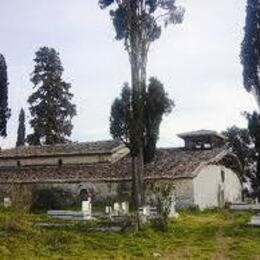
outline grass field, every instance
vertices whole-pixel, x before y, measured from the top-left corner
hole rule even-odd
[[[163,259],[260,259],[260,228],[246,227],[245,225],[250,217],[251,213],[231,212],[226,210],[220,211],[209,211],[201,213],[196,211],[182,212],[179,219],[171,222],[170,226],[168,231],[164,233],[148,228],[138,233],[133,232],[125,233],[93,233],[87,232],[84,224],[78,224],[66,227],[45,228],[41,228],[35,225],[36,221],[51,222],[54,221],[42,215],[32,215],[14,214],[6,210],[0,209],[0,259],[114,259],[153,259],[156,255]]]

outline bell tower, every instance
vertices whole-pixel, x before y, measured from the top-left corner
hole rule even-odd
[[[184,140],[185,144],[185,149],[190,150],[206,150],[223,147],[225,143],[226,138],[222,135],[216,132],[217,131],[205,130],[197,130],[199,131],[194,131],[178,134],[179,137]]]

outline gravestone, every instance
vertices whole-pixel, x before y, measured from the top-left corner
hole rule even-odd
[[[12,203],[10,198],[9,197],[5,197],[7,198],[4,198],[4,208],[9,208],[10,207]]]
[[[171,218],[178,218],[179,216],[180,215],[176,212],[176,208],[175,208],[176,206],[175,197],[173,194],[171,197],[171,202],[169,216]]]
[[[112,212],[112,207],[110,206],[106,206],[105,209],[105,213],[110,215]]]
[[[82,201],[82,206],[83,218],[86,219],[90,219],[92,214],[92,209],[91,200],[90,198],[86,201]]]
[[[115,217],[116,216],[118,216],[120,212],[120,206],[118,202],[115,202],[113,208]]]
[[[126,201],[121,203],[122,214],[126,215],[129,214],[129,202]]]

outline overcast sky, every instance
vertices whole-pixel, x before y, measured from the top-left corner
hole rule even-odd
[[[73,141],[89,141],[109,139],[109,121],[110,107],[115,97],[119,95],[123,82],[128,81],[130,76],[128,57],[124,50],[122,43],[114,40],[114,31],[107,11],[100,10],[97,4],[98,0],[46,0],[42,1],[28,0],[1,0],[0,7],[0,30],[1,34],[0,51],[6,58],[8,66],[9,86],[9,103],[12,110],[12,116],[8,124],[8,136],[4,141],[0,139],[0,145],[6,147],[14,146],[16,139],[18,113],[22,106],[27,109],[27,98],[32,91],[32,85],[29,80],[34,65],[33,60],[35,51],[44,46],[52,47],[59,51],[65,70],[64,79],[72,83],[72,91],[75,95],[73,102],[77,105],[78,116],[73,120],[74,128],[72,137]],[[166,89],[175,101],[176,107],[171,115],[164,119],[161,130],[160,146],[175,146],[182,145],[182,141],[176,137],[176,133],[199,129],[210,129],[220,131],[235,124],[239,126],[247,126],[241,112],[255,110],[255,102],[252,96],[245,91],[242,84],[242,68],[240,64],[239,56],[245,17],[245,0],[185,0],[186,13],[183,24],[167,28],[160,40],[153,44],[149,56],[148,75],[158,77],[164,84]],[[30,116],[26,109],[28,121]],[[28,126],[27,133],[31,132]]]

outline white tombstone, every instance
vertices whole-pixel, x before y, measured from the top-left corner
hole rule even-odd
[[[139,211],[143,216],[147,216],[147,218],[150,214],[150,207],[149,206],[145,206],[141,208],[140,207]]]
[[[7,198],[4,198],[4,208],[9,208],[10,207],[12,203],[10,198],[9,197],[5,197]]]
[[[112,212],[112,207],[110,206],[106,206],[105,209],[105,213],[107,214],[111,214]]]
[[[82,206],[83,218],[86,219],[90,219],[92,214],[92,206],[90,201],[89,200],[87,201],[82,201]]]
[[[170,210],[169,217],[172,218],[178,218],[179,215],[176,211],[175,205],[176,207],[175,197],[176,196],[172,195],[171,200]]]
[[[129,202],[126,201],[121,203],[122,213],[126,215],[127,214],[129,213]]]
[[[117,217],[119,214],[120,210],[120,206],[118,202],[115,202],[113,207],[114,211],[114,213]]]

